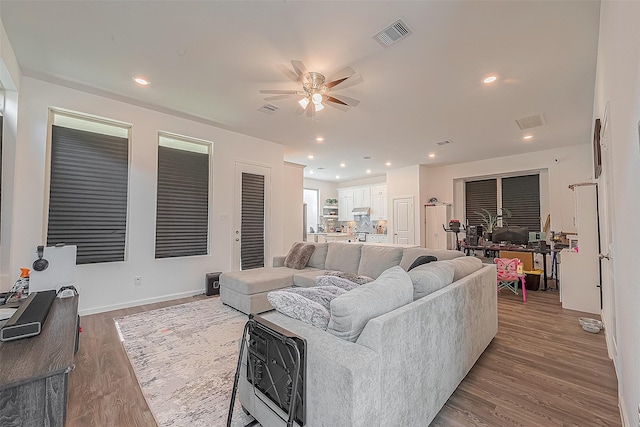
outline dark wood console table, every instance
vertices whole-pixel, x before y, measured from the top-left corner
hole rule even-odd
[[[73,360],[78,338],[78,295],[71,298],[56,299],[52,305],[43,329],[39,335],[8,342],[0,342],[0,426],[5,427],[47,426],[56,427],[64,427],[66,412],[68,373],[74,369]]]

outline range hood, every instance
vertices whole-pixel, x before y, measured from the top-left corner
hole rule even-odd
[[[352,210],[352,214],[357,215],[369,215],[370,213],[370,208],[368,207],[357,207]]]

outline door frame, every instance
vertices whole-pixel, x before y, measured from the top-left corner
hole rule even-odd
[[[271,256],[271,167],[259,164],[239,161],[236,161],[234,175],[234,215],[233,228],[231,232],[230,241],[232,249],[232,268],[235,272],[241,269],[241,240],[235,240],[240,238],[241,224],[241,210],[242,196],[241,192],[242,186],[242,172],[265,176],[264,201],[264,265],[267,266]]]

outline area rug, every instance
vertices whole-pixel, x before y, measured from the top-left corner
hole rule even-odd
[[[248,318],[243,314],[222,304],[218,297],[202,300],[114,319],[125,350],[151,411],[159,427],[220,427],[225,426],[238,356],[238,342]],[[240,403],[236,401],[232,426],[244,426],[254,419],[241,411]]]

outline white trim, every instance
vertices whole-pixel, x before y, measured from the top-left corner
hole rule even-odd
[[[83,316],[115,310],[148,304],[167,301],[201,294],[205,293],[203,289],[198,289],[184,292],[137,300],[131,301],[124,303],[102,306],[79,310],[78,314]]]
[[[620,415],[622,423],[622,427],[632,427],[632,425],[630,422],[625,410],[626,407],[624,401],[623,396],[620,392],[618,395],[618,401],[619,399],[618,405],[620,413]]]

